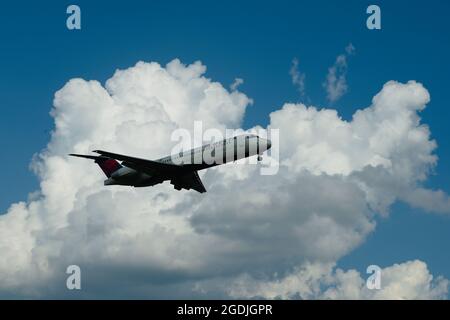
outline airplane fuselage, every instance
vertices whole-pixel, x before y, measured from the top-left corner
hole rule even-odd
[[[185,167],[189,170],[201,170],[222,164],[257,155],[260,155],[271,147],[270,140],[263,139],[255,135],[242,135],[205,145],[186,151],[171,155],[155,160],[155,161],[168,164],[181,165]],[[168,179],[161,180],[160,178],[138,171],[125,166],[112,174],[110,178],[105,181],[105,185],[112,185],[116,184],[125,185],[133,185],[137,187],[150,186]]]
[[[71,155],[95,160],[109,178],[104,181],[104,185],[125,185],[137,187],[153,186],[169,179],[174,186],[178,191],[182,188],[188,189],[192,188],[200,192],[206,191],[198,176],[197,171],[222,164],[257,155],[259,161],[263,152],[271,148],[271,144],[270,140],[261,138],[255,135],[249,134],[244,134],[189,150],[170,155],[156,160],[149,160],[132,157],[99,150],[93,151],[102,155],[98,156],[71,154]],[[114,159],[123,160],[121,164]]]

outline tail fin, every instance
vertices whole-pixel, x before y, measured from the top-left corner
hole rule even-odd
[[[95,163],[97,163],[108,178],[115,172],[119,169],[123,167],[122,166],[117,160],[103,156],[79,155],[81,154],[68,154],[72,156],[84,158],[91,159],[95,160]]]
[[[100,166],[100,167],[108,178],[115,172],[119,169],[123,167],[122,166],[117,160],[109,158],[99,157],[99,158],[94,161]]]

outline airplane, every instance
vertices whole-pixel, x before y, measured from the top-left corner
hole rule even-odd
[[[271,141],[252,134],[244,134],[175,154],[154,160],[148,160],[110,152],[101,150],[92,151],[100,155],[68,154],[71,156],[91,159],[100,166],[107,178],[104,182],[104,186],[115,185],[119,185],[139,187],[144,187],[153,186],[163,182],[169,180],[176,190],[184,189],[188,190],[192,189],[200,193],[207,192],[198,175],[197,171],[256,155],[258,161],[262,161],[262,153],[271,148]]]

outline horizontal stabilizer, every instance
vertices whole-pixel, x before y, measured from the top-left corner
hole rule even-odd
[[[100,159],[104,158],[102,159],[107,159],[107,157],[103,156],[86,155],[78,154],[68,154],[71,156],[77,157],[90,159],[95,160]]]
[[[97,163],[108,178],[115,172],[121,168],[122,168],[122,166],[119,162],[112,158],[104,156],[83,155],[79,154],[68,154],[71,156],[90,159],[94,160],[96,164]]]

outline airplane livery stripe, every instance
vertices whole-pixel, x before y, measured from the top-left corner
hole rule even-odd
[[[234,149],[233,154],[233,160],[236,161],[238,156],[237,153],[237,137],[234,137],[233,142],[233,148],[234,146],[233,151]]]
[[[249,138],[247,135],[245,138],[245,157],[248,157],[249,155]]]
[[[222,162],[222,163],[226,163],[226,146],[227,144],[225,139],[223,142],[223,152],[222,159],[223,157]]]
[[[260,147],[259,143],[259,139],[256,139],[257,147],[257,153],[259,156],[259,151]]]

